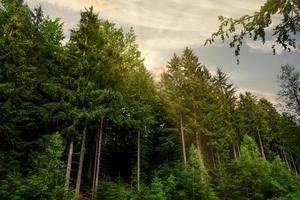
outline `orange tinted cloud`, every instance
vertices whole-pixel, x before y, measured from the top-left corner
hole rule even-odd
[[[74,10],[77,11],[82,10],[86,7],[88,7],[93,6],[96,10],[103,9],[107,9],[112,7],[111,4],[104,0],[41,0],[44,2],[62,7],[64,7],[70,10]]]

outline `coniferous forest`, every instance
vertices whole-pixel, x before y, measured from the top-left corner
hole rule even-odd
[[[212,72],[202,64],[191,48],[187,48],[170,58],[159,82],[154,81],[151,74],[144,66],[144,60],[138,48],[133,30],[125,31],[111,22],[102,19],[91,7],[81,12],[80,22],[70,32],[70,37],[64,38],[63,25],[59,19],[54,20],[45,15],[40,7],[32,10],[20,0],[0,0],[0,187],[0,199],[7,200],[56,200],[79,199],[125,200],[300,200],[300,194],[300,101],[300,75],[293,66],[285,65],[277,75],[281,88],[278,94],[282,100],[285,109],[278,110],[268,99],[261,99],[248,92],[239,94],[227,74],[220,69]]]

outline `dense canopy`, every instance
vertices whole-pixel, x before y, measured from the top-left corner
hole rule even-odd
[[[266,199],[279,200],[300,198],[299,183],[300,151],[299,98],[300,94],[299,73],[291,65],[283,66],[278,79],[282,82],[280,94],[286,104],[286,112],[278,112],[274,105],[266,99],[259,99],[250,93],[239,94],[227,75],[218,68],[214,74],[203,64],[190,48],[185,48],[179,56],[175,54],[168,63],[159,83],[155,82],[143,63],[143,59],[136,43],[133,29],[127,32],[108,21],[102,20],[92,7],[82,11],[78,25],[71,30],[70,38],[64,38],[63,25],[59,19],[51,19],[44,15],[41,8],[32,9],[18,0],[0,0],[0,187],[0,199],[62,199],[84,199],[125,200],[129,199],[168,200],[203,199],[207,200],[228,199]]]

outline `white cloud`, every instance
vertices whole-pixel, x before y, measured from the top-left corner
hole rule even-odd
[[[171,56],[175,52],[179,52],[187,46],[197,49],[202,46],[206,38],[209,38],[212,33],[217,30],[218,22],[217,17],[221,15],[229,17],[237,17],[246,14],[250,14],[259,9],[260,5],[265,1],[261,0],[170,0],[106,0],[24,0],[31,5],[41,4],[45,8],[50,16],[61,17],[65,24],[66,32],[72,27],[75,27],[79,19],[79,11],[84,9],[84,7],[94,6],[95,10],[99,12],[101,18],[107,19],[126,29],[133,27],[137,36],[137,40],[140,49],[145,58],[145,64],[152,72],[155,79],[157,80]],[[242,70],[242,65],[238,69],[230,70],[230,75],[234,78],[237,86],[245,80],[252,80],[257,68],[246,70]],[[228,53],[226,58],[221,50],[216,53],[215,49],[222,49],[215,46],[214,50],[208,55],[211,60],[209,62],[211,66],[215,67],[217,62],[220,67],[229,63]],[[249,46],[251,51],[272,54],[272,41],[267,41],[264,46],[259,42],[247,41],[245,46]],[[254,90],[252,92],[268,99],[274,103],[277,96],[271,93]],[[259,88],[258,83],[266,82],[265,78],[252,83],[244,87],[250,87]],[[282,53],[282,50],[278,48],[277,53]],[[212,49],[211,46],[205,49]],[[227,51],[232,51],[229,47]],[[277,18],[272,19],[276,22]]]
[[[258,52],[265,53],[271,53],[273,52],[272,47],[275,43],[274,41],[270,40],[266,41],[263,45],[261,41],[246,40],[248,41],[246,42],[248,46],[249,47],[253,50],[260,51]],[[275,46],[276,54],[280,54],[284,52],[284,50],[281,46],[277,45]]]
[[[127,0],[129,1],[118,0],[40,0],[39,3],[46,3],[60,7],[63,7],[74,11],[78,11],[82,10],[86,7],[93,5],[97,11],[99,11],[102,16],[111,20],[119,24],[124,24],[135,27],[142,27],[156,29],[157,33],[154,37],[159,34],[161,30],[186,31],[198,32],[198,36],[207,38],[217,27],[217,18],[219,15],[232,16],[239,16],[246,13],[251,13],[258,8],[261,3],[261,0],[254,0],[250,1],[242,0],[213,0],[184,0],[186,1],[178,0],[154,0],[150,1],[144,0]],[[37,0],[27,0],[27,2],[32,2]],[[188,41],[194,38],[184,38]]]
[[[252,12],[258,9],[262,1],[260,0],[254,0],[250,1],[246,0],[184,0],[152,0],[150,1],[144,0],[59,0],[38,0],[39,3],[54,5],[61,8],[66,8],[77,13],[85,7],[94,6],[95,10],[99,11],[101,17],[108,19],[120,25],[132,26],[139,37],[138,43],[146,55],[147,53],[151,59],[156,60],[158,53],[152,54],[154,52],[174,52],[174,50],[182,49],[187,46],[201,46],[204,42],[217,28],[218,22],[217,17],[220,15],[235,17]],[[27,2],[37,2],[37,0],[27,0]],[[65,22],[68,28],[69,22]],[[164,58],[165,61],[169,58]]]

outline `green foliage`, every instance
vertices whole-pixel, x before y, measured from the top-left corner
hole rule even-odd
[[[300,192],[299,191],[294,193],[289,193],[289,194],[283,197],[274,198],[271,200],[298,200],[300,197]]]
[[[62,145],[62,138],[57,132],[56,134],[42,138],[41,142],[42,150],[32,153],[31,157],[31,168],[29,172],[29,176],[26,182],[28,188],[25,194],[26,198],[31,199],[35,199],[40,197],[46,199],[63,199],[65,194],[64,184],[64,178],[63,169],[64,165],[62,161],[60,160],[64,149]]]
[[[167,200],[166,193],[164,190],[163,184],[162,183],[159,178],[155,177],[152,182],[151,185],[150,195],[149,200],[151,199],[152,200]]]
[[[247,135],[245,135],[243,139],[243,142],[241,148],[241,159],[249,160],[258,158],[260,157],[258,148],[256,144],[252,138]]]
[[[156,173],[157,177],[154,178],[152,185],[156,182],[162,182],[164,192],[160,192],[160,198],[163,199],[166,197],[166,199],[173,199],[177,200],[182,199],[217,199],[209,182],[209,178],[207,170],[204,165],[201,157],[198,150],[192,145],[189,152],[189,158],[187,166],[180,164],[162,166]],[[155,184],[160,185],[160,183]]]
[[[300,10],[300,5],[298,0],[284,0],[280,1],[274,0],[266,0],[266,2],[261,6],[259,10],[252,15],[244,15],[239,18],[230,18],[219,16],[220,25],[218,31],[212,34],[211,38],[207,40],[205,44],[212,44],[217,38],[221,38],[223,41],[228,38],[232,36],[232,40],[229,44],[231,48],[235,48],[235,56],[239,56],[241,47],[244,39],[247,35],[255,41],[261,39],[264,44],[266,40],[266,28],[273,26],[272,22],[272,16],[279,16],[281,21],[277,24],[275,24],[273,30],[273,34],[276,38],[272,47],[274,55],[276,53],[275,50],[276,43],[282,47],[286,50],[291,51],[292,48],[296,48],[296,40],[294,36],[300,32],[299,26],[300,22],[300,18],[299,14]]]
[[[83,163],[81,198],[88,199],[94,168],[95,154],[101,155],[100,164],[98,199],[166,200],[203,199],[212,200],[219,199],[276,199],[297,198],[299,194],[299,179],[293,172],[299,169],[300,156],[299,143],[299,125],[293,116],[278,113],[271,103],[264,99],[258,100],[248,92],[236,98],[235,89],[228,81],[228,76],[219,69],[214,75],[200,62],[191,49],[186,48],[180,56],[174,55],[168,64],[167,71],[163,74],[159,90],[145,67],[132,30],[126,33],[111,22],[101,20],[91,7],[83,11],[78,26],[72,29],[69,40],[65,45],[61,42],[64,38],[62,23],[57,19],[53,20],[44,16],[41,7],[31,10],[19,0],[0,0],[0,141],[0,199],[74,199],[73,192],[65,186],[65,166],[67,151],[67,141],[73,140],[74,151],[70,179],[70,189],[74,186],[80,152],[82,132],[86,130],[85,156]],[[295,111],[297,100],[288,92],[292,85],[297,87],[299,75],[293,68],[286,66],[281,73],[283,96],[291,102]],[[181,164],[178,130],[182,127],[189,154],[187,163]],[[137,132],[141,133],[140,140],[140,189],[136,188]],[[96,151],[97,134],[102,123],[102,140],[100,152]],[[278,152],[290,170],[289,172],[277,156]],[[124,179],[124,181],[103,181],[104,176],[109,180]],[[264,151],[267,159],[260,158]],[[242,140],[241,152],[239,147]]]
[[[116,199],[125,200],[129,200],[134,199],[134,198],[136,194],[125,184],[120,182],[110,182],[102,181],[98,192],[98,199],[109,200],[118,200]]]
[[[73,199],[72,195],[67,192],[64,187],[64,177],[63,170],[64,165],[61,160],[60,161],[63,152],[62,139],[59,134],[55,134],[51,136],[46,136],[41,139],[38,143],[38,149],[34,152],[32,152],[30,161],[31,161],[30,169],[27,176],[24,177],[17,173],[13,172],[9,174],[1,181],[0,194],[0,199],[69,199]]]
[[[227,199],[270,199],[281,196],[284,196],[299,190],[297,186],[300,182],[300,178],[286,168],[279,158],[275,159],[272,163],[262,159],[259,155],[258,149],[254,141],[249,136],[245,136],[242,144],[241,157],[236,161],[227,164],[225,168],[219,170],[219,178],[218,182],[220,182],[219,186],[217,186],[217,191],[220,197],[224,197]]]
[[[200,153],[193,145],[190,147],[188,165],[186,169],[187,173],[187,185],[189,189],[189,191],[187,197],[192,196],[194,200],[195,199],[203,199],[212,200],[217,199],[210,185],[209,184],[209,179],[207,170],[204,165],[203,162],[201,155],[200,157]]]
[[[229,84],[227,75],[218,68],[216,76],[214,76],[210,73],[206,66],[202,65],[191,49],[186,48],[183,52],[181,57],[174,55],[167,66],[167,71],[162,75],[161,86],[161,90],[165,99],[169,107],[169,111],[173,117],[174,123],[179,124],[180,116],[183,116],[183,126],[184,132],[194,139],[189,143],[197,144],[197,148],[201,148],[205,163],[212,163],[211,152],[217,152],[218,156],[225,160],[230,158],[230,147],[233,143],[239,141],[233,124],[234,118],[235,103],[236,99],[235,94],[235,89],[232,84]]]

